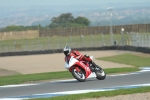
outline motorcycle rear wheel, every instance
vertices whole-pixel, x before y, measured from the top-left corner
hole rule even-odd
[[[85,71],[83,69],[79,68],[80,70],[81,71],[77,72],[75,67],[72,68],[72,73],[73,77],[79,81],[80,82],[84,82],[86,80]]]

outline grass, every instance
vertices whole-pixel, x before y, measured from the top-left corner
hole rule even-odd
[[[95,98],[106,97],[110,97],[120,95],[133,94],[137,93],[141,93],[150,92],[150,87],[149,86],[147,87],[143,87],[130,89],[126,89],[114,90],[113,92],[111,91],[98,92],[94,92],[82,94],[76,94],[72,95],[60,96],[56,97],[46,98],[32,99],[33,100],[77,100],[89,98]]]
[[[18,84],[28,82],[38,81],[45,80],[52,80],[57,79],[68,78],[72,78],[72,77],[71,73],[70,73],[66,71],[61,71],[63,72],[56,72],[42,73],[32,74],[20,75],[8,76],[4,76],[0,77],[0,81],[1,79],[0,84],[1,85],[5,85],[14,84]]]
[[[0,77],[0,83],[1,87],[2,85],[17,84],[29,82],[31,82],[45,80],[63,79],[69,78],[73,78],[70,72],[66,71],[62,71],[60,72],[52,72],[44,73],[30,74],[22,75],[6,76]],[[132,72],[140,70],[137,68],[139,67],[146,66],[150,65],[149,58],[142,57],[134,55],[128,54],[125,54],[121,55],[113,56],[109,57],[99,58],[97,59],[111,61],[119,63],[125,63],[130,65],[139,66],[137,67],[133,67],[129,68],[123,67],[125,68],[114,68],[104,69],[106,73],[106,74],[119,73]],[[134,60],[135,59],[137,60]]]
[[[72,74],[70,72],[66,71],[61,71],[59,72],[54,72],[42,73],[32,74],[20,75],[8,76],[4,76],[0,77],[0,86],[4,85],[15,84],[27,83],[27,82],[29,83],[37,81],[47,80],[66,79],[73,78]],[[118,73],[125,72],[131,72],[139,70],[138,68],[112,68],[108,69],[105,69],[106,74]]]
[[[130,67],[132,68],[123,67],[125,68],[112,68],[104,69],[106,73],[106,74],[110,74],[121,73],[132,72],[139,71],[139,68],[135,67]]]
[[[138,67],[143,67],[150,66],[150,57],[143,57],[135,55],[129,54],[121,54],[123,55],[119,55],[108,57],[98,58],[99,60],[103,60],[108,61],[120,63],[131,65]]]
[[[66,71],[63,71],[59,72],[54,72],[42,73],[32,74],[20,75],[8,76],[4,76],[0,77],[0,85],[3,86],[1,85],[17,84],[29,82],[31,82],[45,80],[51,80],[60,79],[73,78],[70,72]],[[134,55],[128,54],[121,54],[123,55],[111,56],[112,57],[97,58],[100,60],[105,60],[119,63],[123,63],[135,66],[136,66],[138,67],[126,68],[127,67],[121,68],[114,68],[104,69],[106,73],[106,74],[119,73],[132,72],[140,70],[137,68],[139,67],[146,66],[150,65],[149,58],[142,57]]]
[[[72,48],[89,47],[96,47],[103,46],[104,44],[109,46],[110,44],[110,35],[108,34],[104,34],[103,36],[100,34],[94,35],[88,34],[90,35],[84,35],[84,37],[79,36],[81,35],[75,36],[60,36],[46,37],[34,38],[22,39],[6,40],[1,40],[0,43],[0,52],[6,52],[23,51],[34,51],[39,50],[56,49],[61,49],[67,45],[71,46]],[[114,36],[114,40],[118,40],[117,41],[118,44],[121,39],[121,34],[115,34]]]
[[[72,73],[70,73],[66,71],[61,71],[63,72],[58,72],[42,73],[34,74],[20,75],[10,76],[0,77],[0,85],[17,84],[23,83],[26,82],[30,82],[44,80],[64,79],[69,78],[73,78],[71,74]],[[117,73],[132,72],[140,70],[137,68],[139,67],[148,66],[150,65],[149,58],[150,57],[142,57],[134,55],[128,54],[121,54],[123,55],[111,56],[112,57],[97,58],[100,60],[105,60],[119,63],[123,63],[135,66],[136,67],[126,68],[127,67],[121,68],[116,68],[104,69],[106,73],[106,74]],[[71,95],[63,96],[48,98],[34,99],[37,100],[71,100],[75,100],[89,98],[97,98],[105,96],[107,97],[119,95],[131,94],[138,93],[150,92],[150,87],[140,87],[142,88],[129,89],[125,89],[117,90],[113,91],[97,92],[82,94]]]

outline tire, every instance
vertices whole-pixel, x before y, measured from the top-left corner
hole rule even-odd
[[[95,72],[95,73],[97,77],[95,77],[99,80],[104,80],[106,78],[106,74],[102,68],[98,66],[97,65]]]
[[[72,68],[72,73],[73,77],[79,81],[80,82],[84,82],[86,79],[85,75],[85,71],[83,69],[79,68],[80,70],[80,72],[77,72],[75,67]]]

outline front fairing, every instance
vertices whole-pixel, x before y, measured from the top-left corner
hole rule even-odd
[[[72,66],[76,66],[80,67],[85,70],[86,75],[86,79],[91,73],[91,71],[88,65],[87,63],[87,65],[83,63],[85,62],[83,61],[79,61],[73,57],[71,57],[68,64],[66,61],[65,66],[65,68],[69,70],[70,72],[72,70]]]
[[[72,56],[69,61],[69,63],[65,62],[65,68],[68,69],[74,65],[76,64],[74,63],[80,62]]]

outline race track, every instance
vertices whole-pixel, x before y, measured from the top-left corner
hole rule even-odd
[[[64,80],[49,82],[44,82],[33,84],[26,84],[16,85],[0,86],[0,99],[5,98],[27,98],[33,98],[50,97],[59,95],[72,94],[76,94],[77,92],[84,93],[85,90],[88,90],[85,92],[90,92],[95,90],[96,91],[100,91],[110,89],[110,90],[124,88],[129,88],[143,86],[150,86],[150,68],[146,68],[141,71],[132,73],[125,74],[111,75],[107,76],[105,80],[98,80],[95,78],[90,78],[88,79],[84,82],[79,82],[73,79],[71,80]],[[68,91],[70,92],[67,92]]]

